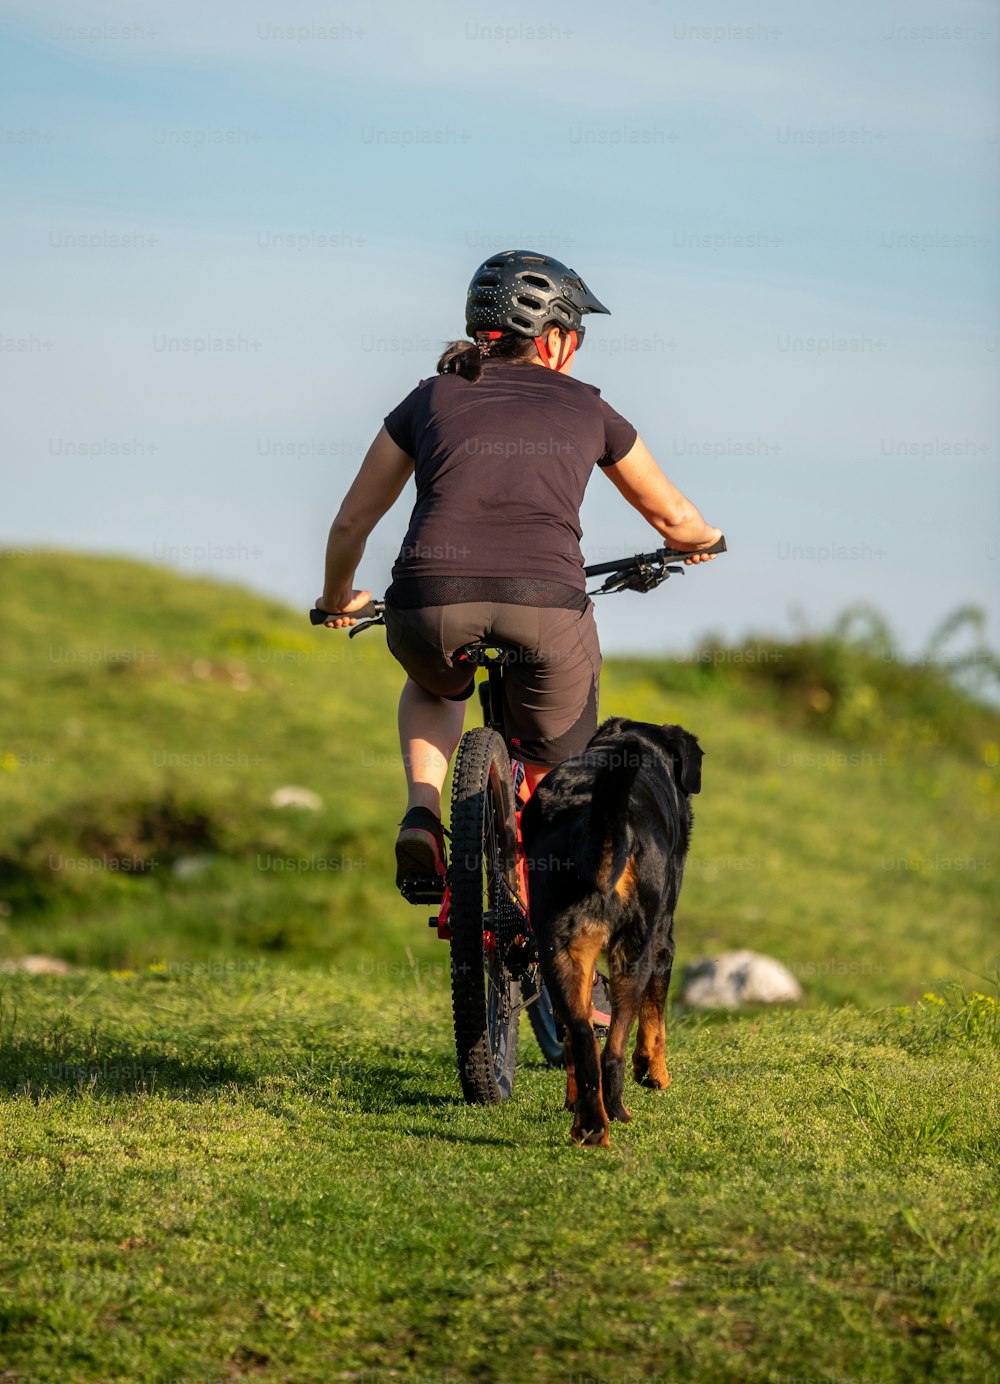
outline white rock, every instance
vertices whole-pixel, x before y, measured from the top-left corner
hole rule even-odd
[[[72,973],[75,968],[62,959],[40,954],[34,954],[6,960],[0,963],[0,972],[9,973],[20,972],[33,975],[64,975]]]
[[[275,789],[270,796],[270,805],[281,808],[295,807],[317,812],[322,810],[323,805],[321,797],[311,790],[293,785],[288,785]]]
[[[210,854],[198,854],[178,857],[174,862],[171,868],[171,873],[179,879],[186,880],[197,878],[207,873],[213,864],[216,857]]]
[[[803,998],[803,991],[798,981],[785,966],[773,958],[747,950],[739,950],[696,961],[685,968],[681,1002],[692,1007],[704,1009],[720,1008],[731,1010],[743,1005],[797,1002]]]

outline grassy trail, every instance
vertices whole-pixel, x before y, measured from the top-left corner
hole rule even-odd
[[[982,1381],[995,1365],[1000,1234],[997,1217],[997,1011],[991,1000],[966,997],[866,1015],[850,1008],[671,1024],[668,1045],[674,1085],[664,1094],[632,1089],[633,1124],[614,1127],[610,1152],[571,1148],[560,1074],[544,1069],[525,1023],[516,1094],[504,1108],[464,1107],[453,1074],[445,977],[419,965],[401,974],[259,972],[222,980],[152,973],[119,980],[96,973],[56,980],[3,979],[1,1064],[4,1201],[0,1364],[17,1380],[73,1384],[325,1380],[568,1381],[578,1378],[790,1382],[795,1379]]]

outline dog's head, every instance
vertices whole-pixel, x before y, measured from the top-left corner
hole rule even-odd
[[[674,781],[679,789],[688,797],[701,791],[701,769],[703,752],[695,736],[677,724],[658,725],[634,721],[624,717],[614,717],[604,721],[589,744],[593,748],[611,743],[621,735],[630,734],[637,737],[659,756],[663,756],[671,762]]]
[[[673,762],[674,779],[681,791],[688,795],[698,794],[701,789],[701,771],[703,752],[695,736],[678,725],[665,723],[661,728],[666,750]]]

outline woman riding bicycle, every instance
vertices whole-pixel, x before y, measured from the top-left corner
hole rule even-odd
[[[473,690],[472,667],[454,658],[457,649],[486,636],[517,647],[518,655],[505,667],[505,736],[525,766],[528,791],[555,765],[583,750],[596,730],[601,657],[591,601],[585,591],[579,510],[592,470],[597,466],[672,548],[692,552],[689,562],[710,560],[695,550],[712,545],[721,535],[666,478],[632,426],[603,400],[597,387],[570,378],[569,371],[584,337],[583,315],[608,312],[573,271],[549,256],[507,250],[488,259],[476,272],[467,294],[466,324],[471,340],[450,343],[432,379],[422,381],[385,419],[330,529],[321,610],[340,613],[325,624],[345,628],[372,596],[352,586],[367,537],[415,472],[416,501],[384,602],[388,647],[408,675],[399,703],[399,735],[409,797],[396,846],[398,884],[405,875],[444,875],[446,861],[440,797],[449,763],[462,734],[465,702]]]

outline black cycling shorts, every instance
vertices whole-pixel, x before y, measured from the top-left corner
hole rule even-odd
[[[472,695],[474,667],[454,660],[455,650],[475,640],[491,637],[518,649],[504,669],[505,737],[526,762],[551,767],[582,751],[596,731],[601,657],[592,603],[588,600],[583,610],[478,601],[405,609],[392,605],[387,594],[385,613],[388,648],[416,684],[432,695],[460,701]]]

